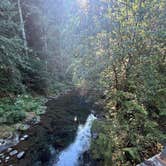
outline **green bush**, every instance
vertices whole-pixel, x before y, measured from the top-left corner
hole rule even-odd
[[[26,115],[26,112],[34,112],[37,114],[35,115],[40,115],[44,113],[46,108],[47,107],[43,106],[44,100],[43,98],[33,97],[29,95],[19,95],[19,96],[11,98],[4,98],[0,100],[0,123],[3,124],[14,124],[25,119]]]
[[[10,111],[12,112],[8,112],[8,114],[6,116],[6,124],[13,124],[18,122],[24,119],[26,116],[24,111]]]
[[[53,83],[51,88],[50,89],[51,93],[56,94],[58,95],[59,93],[64,92],[64,91],[69,89],[70,87],[71,89],[71,85],[68,85],[70,84],[63,82],[59,82],[57,81]]]

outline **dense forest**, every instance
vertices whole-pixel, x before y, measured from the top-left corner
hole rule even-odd
[[[19,129],[24,131],[27,125],[23,125],[26,119],[33,116],[38,122],[41,115],[47,114],[45,104],[47,96],[53,96],[63,94],[69,90],[78,89],[83,96],[97,107],[95,113],[98,119],[94,121],[91,132],[97,137],[92,138],[90,149],[88,153],[92,165],[99,166],[128,166],[135,165],[161,152],[166,142],[166,106],[165,102],[166,98],[166,46],[166,0],[52,0],[0,0],[0,139],[8,137],[9,133]]]

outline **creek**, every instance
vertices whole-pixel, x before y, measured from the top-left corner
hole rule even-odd
[[[57,162],[52,165],[54,166],[78,166],[80,164],[83,153],[90,149],[91,133],[91,129],[93,121],[97,118],[92,114],[90,114],[87,119],[84,125],[79,125],[78,128],[74,142],[67,147],[66,149],[61,152],[60,153],[58,157],[58,161]]]

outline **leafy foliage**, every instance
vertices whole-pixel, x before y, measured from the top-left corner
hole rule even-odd
[[[122,165],[124,164],[129,165],[134,165],[141,162],[142,158],[149,155],[149,148],[156,149],[157,152],[162,147],[155,143],[164,140],[164,136],[158,128],[158,124],[154,121],[148,119],[148,113],[143,106],[139,105],[135,98],[133,98],[133,95],[125,92],[116,92],[117,95],[112,95],[111,98],[106,107],[107,111],[105,120],[100,122],[95,122],[98,124],[94,124],[93,131],[99,133],[98,139],[93,141],[92,148],[92,153],[95,159],[102,159],[104,164],[109,165],[113,162],[113,164]],[[100,154],[107,152],[111,154],[112,152],[112,160]],[[111,103],[118,103],[119,108],[115,109],[114,107],[110,108]],[[100,146],[101,141],[104,145]],[[106,147],[103,149],[102,151],[102,147]],[[100,153],[98,152],[100,148]],[[109,145],[111,146],[106,146]]]
[[[41,98],[33,98],[32,96],[28,95],[19,95],[18,97],[14,98],[4,98],[0,100],[0,123],[3,124],[14,124],[19,122],[25,119],[28,112],[34,112],[37,114],[35,115],[40,115],[44,113],[45,113],[45,108],[43,105],[44,100]]]
[[[1,83],[0,89],[1,93],[15,92],[19,92],[23,90],[23,86],[21,82],[21,74],[18,68],[19,63],[20,64],[24,65],[24,56],[21,37],[20,39],[19,34],[19,27],[16,20],[17,11],[15,7],[15,4],[8,0],[6,1],[2,0],[0,3],[1,16],[1,20],[0,22],[1,26],[0,31],[0,69],[1,67],[0,76],[0,85]]]
[[[74,54],[73,61],[70,69],[73,74],[73,81],[77,84],[82,83],[82,86],[91,91],[103,91],[103,102],[105,108],[101,115],[105,117],[101,122],[96,122],[94,129],[99,134],[98,138],[94,141],[91,149],[92,155],[96,161],[99,161],[99,165],[134,165],[142,161],[145,157],[149,157],[159,152],[161,148],[159,144],[165,142],[164,136],[165,124],[165,92],[165,65],[166,61],[165,56],[165,39],[163,41],[165,24],[163,22],[165,15],[165,4],[163,0],[159,1],[154,0],[152,1],[119,1],[90,1],[86,12],[81,10],[76,13],[77,18],[72,26],[72,32],[74,37],[71,44],[71,54]],[[101,100],[99,97],[95,100]]]
[[[58,9],[58,3],[54,3],[50,0],[48,4],[41,0],[36,2],[30,1],[26,1],[22,0],[19,5],[17,1],[7,0],[2,0],[0,3],[0,18],[1,16],[0,25],[0,88],[1,96],[8,96],[9,93],[20,94],[26,91],[33,91],[40,94],[47,94],[51,88],[52,83],[55,81],[60,82],[61,80],[64,81],[65,73],[65,69],[68,64],[64,62],[65,57],[60,54],[60,40],[59,36],[60,34],[59,29],[61,25],[55,25],[51,22],[56,22],[58,21],[57,17],[60,17],[58,12],[54,11],[51,5]],[[25,33],[25,38],[22,34],[23,30]],[[49,6],[52,10],[46,10]],[[22,23],[21,17],[24,19]],[[27,46],[23,43],[26,42]],[[22,10],[22,13],[19,11]]]

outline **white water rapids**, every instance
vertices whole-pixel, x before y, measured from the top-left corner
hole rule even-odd
[[[78,166],[79,164],[79,159],[83,153],[89,149],[90,148],[91,134],[91,129],[93,121],[97,118],[92,114],[91,113],[88,117],[86,122],[85,125],[79,125],[77,133],[75,140],[72,144],[59,154],[58,161],[52,166]]]

